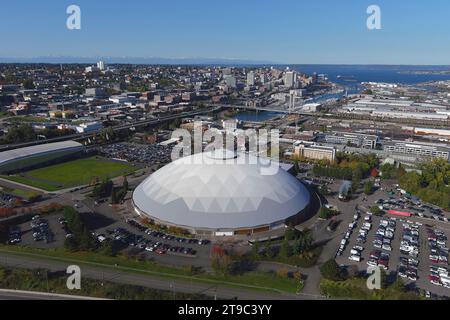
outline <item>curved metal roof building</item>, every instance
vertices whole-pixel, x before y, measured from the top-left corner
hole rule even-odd
[[[64,141],[53,143],[43,144],[6,151],[0,152],[0,172],[13,172],[23,170],[53,161],[62,158],[69,156],[72,154],[84,151],[85,147],[80,143],[73,141]]]
[[[308,207],[310,200],[310,193],[297,179],[277,165],[277,170],[271,171],[267,170],[267,161],[248,154],[237,154],[233,152],[220,150],[197,154],[179,159],[155,172],[136,188],[133,195],[133,200],[136,211],[141,215],[149,218],[160,224],[184,228],[194,233],[227,233],[264,231],[282,225],[288,220],[299,215]]]

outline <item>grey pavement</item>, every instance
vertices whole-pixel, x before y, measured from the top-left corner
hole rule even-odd
[[[232,299],[236,298],[242,300],[305,300],[314,298],[313,296],[302,294],[273,293],[250,289],[230,287],[220,284],[198,282],[194,280],[182,280],[174,278],[168,279],[158,277],[148,274],[141,274],[124,271],[120,266],[116,268],[113,266],[106,268],[81,264],[82,277],[85,277],[102,281],[108,281],[125,284],[136,285],[163,290],[197,294],[201,293],[212,297],[216,296],[219,299]],[[0,251],[0,264],[5,266],[12,267],[35,269],[36,268],[44,268],[53,271],[62,271],[67,269],[70,263],[25,256],[20,256]]]

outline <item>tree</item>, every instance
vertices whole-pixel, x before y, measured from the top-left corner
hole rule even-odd
[[[113,246],[113,242],[109,240],[108,240],[102,243],[100,250],[101,254],[106,255],[104,256],[109,256],[111,257],[116,255],[116,253]]]
[[[117,194],[115,189],[113,186],[111,193],[111,204],[116,204],[118,203],[117,198]]]
[[[293,252],[292,246],[290,245],[288,240],[286,239],[284,239],[281,245],[279,255],[284,258],[287,258],[292,256]]]
[[[337,281],[342,280],[342,271],[339,266],[334,259],[330,259],[321,266],[320,269],[321,275],[325,278],[330,280]]]
[[[32,141],[36,139],[36,135],[32,127],[28,124],[23,124],[17,127],[10,128],[4,139],[7,143],[14,143],[27,142]]]
[[[370,212],[375,215],[379,215],[383,212],[382,211],[378,206],[373,206],[370,208]]]
[[[269,241],[268,240],[265,244],[264,253],[266,257],[270,259],[274,257],[275,255],[275,253]]]
[[[0,285],[3,282],[6,277],[6,269],[0,266]]]
[[[335,211],[325,207],[322,207],[319,212],[319,218],[327,220],[334,216],[339,214],[339,212]]]
[[[319,193],[324,196],[325,196],[330,194],[328,187],[324,184],[320,186],[319,189]]]
[[[80,213],[71,207],[64,207],[64,216],[67,221],[67,226],[73,236],[66,239],[65,244],[65,248],[71,251],[83,250],[87,251],[88,250],[96,249],[96,243],[81,218]]]
[[[22,84],[24,88],[24,89],[28,90],[35,89],[35,87],[34,83],[32,79],[25,79]]]
[[[64,248],[69,251],[73,252],[78,250],[78,243],[74,237],[72,236],[67,238],[66,237],[64,244]]]
[[[374,167],[371,171],[370,175],[372,175],[370,176],[374,178],[378,177],[379,173],[377,169],[375,168]]]
[[[108,179],[104,179],[101,183],[97,185],[93,188],[92,195],[95,198],[99,198],[108,196],[112,191],[113,187],[113,185],[112,181]]]
[[[360,184],[362,176],[361,170],[359,168],[355,170],[354,169],[352,176],[352,180],[351,189],[352,193],[355,193],[357,190]]]
[[[221,253],[217,252],[213,252],[211,259],[211,265],[214,270],[217,274],[224,275],[230,274],[229,273],[232,265],[232,261],[231,256],[227,255],[225,251]]]
[[[364,193],[367,195],[369,195],[373,193],[373,189],[374,185],[372,181],[367,181],[364,185]]]
[[[386,289],[388,286],[388,282],[387,275],[385,270],[381,269],[380,272],[380,279],[381,289]]]
[[[298,160],[296,159],[294,162],[294,170],[296,174],[300,173],[300,169]]]
[[[260,245],[259,242],[256,241],[252,246],[252,255],[254,258],[258,258],[259,256],[260,249]]]
[[[124,176],[123,182],[123,186],[122,187],[125,192],[127,192],[129,189],[129,184],[127,178],[127,176]]]
[[[301,233],[301,234],[297,240],[297,248],[293,249],[301,253],[305,252],[311,249],[314,241],[313,239],[311,230],[306,230],[302,232]]]
[[[284,238],[289,241],[294,240],[299,236],[299,231],[296,229],[292,227],[288,227],[285,232],[284,234]]]
[[[405,284],[404,284],[403,280],[399,277],[398,276],[395,282],[389,287],[398,292],[405,292],[406,290]]]

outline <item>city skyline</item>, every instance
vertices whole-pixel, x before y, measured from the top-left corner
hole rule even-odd
[[[431,4],[425,4],[418,1],[398,1],[394,4],[384,0],[376,3],[381,9],[382,30],[369,30],[366,25],[367,9],[373,2],[364,0],[357,3],[336,3],[327,0],[311,3],[300,1],[249,1],[245,3],[228,2],[227,7],[219,8],[213,2],[203,1],[188,4],[176,0],[160,3],[148,3],[140,1],[138,6],[125,6],[118,1],[98,2],[93,3],[81,0],[75,3],[71,1],[31,3],[23,0],[5,4],[0,16],[0,35],[7,45],[0,49],[0,62],[23,62],[60,57],[79,59],[106,57],[114,59],[156,59],[177,60],[238,61],[254,64],[335,64],[430,65],[450,65],[450,59],[446,54],[450,45],[442,41],[450,27],[445,15],[450,8],[450,4],[444,1],[435,1]],[[67,7],[76,3],[81,9],[81,30],[70,30],[66,29]],[[21,19],[15,19],[20,13]]]

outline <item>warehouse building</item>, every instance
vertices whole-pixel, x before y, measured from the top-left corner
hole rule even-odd
[[[0,173],[13,173],[31,169],[47,165],[68,159],[85,152],[85,147],[80,143],[73,141],[65,141],[63,142],[59,142],[39,145],[0,152]]]

